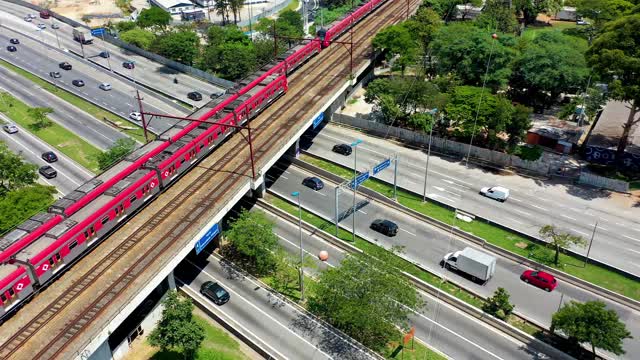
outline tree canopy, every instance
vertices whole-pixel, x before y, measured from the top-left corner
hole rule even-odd
[[[634,7],[634,3],[624,0],[576,0],[576,11],[578,15],[593,21],[596,28],[600,28],[607,22],[616,19],[633,8]]]
[[[25,162],[23,158],[13,152],[2,142],[0,142],[0,196],[14,190],[34,184],[38,177],[36,172],[38,167],[36,165]]]
[[[136,28],[134,29],[128,30],[120,33],[119,36],[121,40],[129,43],[139,47],[146,50],[150,48],[155,40],[156,37],[154,33],[140,28]]]
[[[274,223],[262,212],[250,212],[246,210],[242,210],[236,219],[230,224],[230,228],[224,234],[229,243],[224,252],[242,260],[250,269],[252,273],[260,275],[267,274],[274,270],[276,263],[274,252],[277,248],[278,244],[278,239],[273,230]]]
[[[168,58],[182,63],[187,65],[191,65],[199,53],[200,42],[197,34],[193,31],[184,31],[171,32],[158,37],[153,46],[153,50],[159,54]]]
[[[242,78],[255,69],[257,62],[257,52],[255,47],[251,40],[238,28],[234,26],[219,27],[214,25],[209,28],[207,33],[208,43],[204,50],[204,54],[200,66],[212,71],[225,79],[234,80]],[[271,45],[271,57],[273,49]]]
[[[107,151],[99,153],[97,156],[98,165],[101,170],[105,170],[113,164],[121,159],[133,151],[136,147],[136,143],[133,139],[129,138],[121,138],[116,141]]]
[[[605,303],[601,301],[589,301],[585,303],[580,303],[572,300],[570,303],[566,304],[557,312],[552,317],[551,331],[561,330],[577,347],[579,343],[587,343],[591,345],[594,358],[596,358],[596,348],[611,352],[617,355],[621,355],[625,353],[623,349],[623,339],[632,338],[630,333],[626,328],[625,324],[620,321],[618,315],[614,310],[606,309]]]
[[[159,7],[153,6],[142,10],[138,16],[136,20],[137,24],[142,28],[151,28],[156,27],[164,31],[171,22],[172,18],[170,14]]]
[[[559,264],[559,253],[563,248],[567,248],[572,245],[582,246],[582,247],[586,246],[587,242],[580,236],[558,231],[553,225],[545,225],[539,230],[539,234],[543,237],[549,240],[547,245],[555,250],[555,255],[554,262],[557,267]]]
[[[488,31],[496,31],[500,33],[513,34],[519,33],[519,26],[517,18],[513,10],[505,6],[503,0],[488,0],[485,5],[481,13],[475,21],[475,25],[485,29]]]
[[[400,63],[403,72],[407,65],[415,61],[419,45],[410,32],[410,30],[406,23],[402,23],[387,27],[377,33],[372,42],[373,48],[376,50],[386,50],[388,59],[398,56],[397,62]]]

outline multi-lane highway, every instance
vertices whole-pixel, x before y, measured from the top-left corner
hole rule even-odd
[[[57,172],[57,177],[51,179],[47,179],[40,175],[40,182],[47,185],[51,185],[56,187],[61,195],[67,194],[94,176],[92,173],[61,153],[57,151],[33,135],[23,128],[19,128],[18,132],[13,134],[9,134],[4,131],[0,131],[0,141],[4,142],[14,153],[18,154],[30,163],[35,164],[39,167],[46,165],[52,166]],[[58,161],[50,164],[44,161],[41,157],[42,153],[47,151],[54,151],[59,159]],[[2,120],[8,122],[6,117],[0,113]]]
[[[536,352],[526,345],[508,337],[483,323],[460,312],[444,302],[419,290],[420,295],[427,305],[419,311],[412,310],[410,318],[410,324],[416,327],[416,338],[423,342],[428,344],[454,359],[533,359]],[[306,254],[316,260],[317,269],[306,269],[307,272],[325,268],[337,266],[346,254],[340,249],[326,242],[317,236],[303,230],[302,246]],[[281,245],[290,253],[294,255],[299,255],[299,230],[297,225],[266,212],[267,216],[274,222],[274,233],[279,237]],[[322,249],[329,253],[329,258],[326,263],[318,261],[317,256]],[[251,211],[257,211],[255,206]]]
[[[136,88],[132,82],[114,76],[106,70],[86,62],[79,60],[74,56],[43,43],[9,29],[2,27],[0,33],[0,43],[9,44],[9,38],[17,38],[21,43],[16,45],[17,51],[9,52],[4,45],[0,50],[0,58],[39,76],[54,82],[57,86],[88,100],[114,113],[119,115],[137,125],[141,125],[141,122],[129,119],[129,114],[139,109],[136,97]],[[188,112],[184,107],[167,101],[147,91],[140,91],[145,111],[175,115],[184,115]],[[151,120],[148,128],[155,133],[161,133],[177,121],[163,118]],[[73,66],[72,70],[67,71],[60,69],[59,64],[64,61],[68,62]],[[107,83],[113,86],[111,90],[106,91],[99,88],[100,83]],[[82,80],[85,85],[80,87],[72,84],[73,80]],[[50,77],[50,72],[60,72],[61,78]]]
[[[551,224],[589,240],[594,230],[594,223],[598,222],[590,256],[631,273],[640,274],[640,210],[628,196],[608,193],[600,190],[545,180],[525,178],[514,174],[500,174],[472,165],[467,169],[464,163],[432,155],[429,161],[428,196],[442,202],[537,237],[541,226]],[[347,157],[330,151],[333,145],[340,143],[351,144],[357,137],[365,141],[358,148],[358,171],[366,171],[386,157],[399,153],[398,186],[423,194],[427,153],[422,149],[416,150],[345,128],[329,124],[317,136],[305,138],[308,151],[353,169],[353,154]],[[511,196],[504,204],[478,195],[480,187],[502,185],[511,190]],[[381,179],[392,182],[394,171],[384,171],[376,176]],[[580,253],[587,253],[585,248],[576,248]]]
[[[520,281],[519,276],[526,268],[515,262],[498,257],[495,276],[484,286],[472,282],[460,275],[441,269],[440,262],[444,254],[474,245],[456,237],[450,233],[436,228],[383,205],[358,195],[359,209],[356,213],[356,231],[361,236],[386,248],[390,248],[395,245],[404,246],[405,255],[407,259],[470,289],[486,297],[491,296],[498,287],[503,287],[509,292],[518,312],[535,321],[548,327],[551,321],[551,317],[561,304],[573,300],[603,300],[609,308],[615,310],[635,338],[625,340],[624,347],[627,352],[626,359],[638,358],[640,351],[640,314],[628,308],[592,294],[578,287],[562,283],[551,294]],[[335,185],[326,180],[324,189],[316,191],[301,185],[303,179],[311,174],[292,165],[285,169],[277,164],[275,170],[284,172],[277,179],[267,176],[270,190],[292,201],[297,201],[291,195],[291,191],[300,191],[302,206],[329,220],[335,219]],[[374,219],[388,219],[398,224],[400,230],[396,237],[390,238],[368,228]],[[339,213],[346,213],[340,223],[344,228],[351,229],[352,220],[350,212],[353,200],[353,192],[341,192],[339,199]]]
[[[51,107],[54,111],[48,117],[101,150],[107,150],[116,140],[127,137],[127,136],[74,106],[47,91],[25,78],[8,70],[4,67],[0,67],[0,75],[4,80],[0,85],[0,90],[8,92],[21,101],[32,107]]]
[[[83,50],[79,43],[73,40],[72,27],[53,18],[47,19],[41,19],[35,11],[19,5],[3,1],[0,5],[0,11],[10,15],[16,21],[12,21],[12,28],[20,32],[41,36],[35,33],[35,25],[39,23],[45,24],[46,28],[43,35],[49,45],[71,50],[81,55],[84,49],[85,56],[126,76],[131,77],[148,87],[156,89],[166,94],[170,94],[181,101],[198,106],[204,104],[211,94],[217,94],[223,92],[222,88],[205,81],[180,73],[161,64],[151,61],[145,57],[139,56],[107,42],[103,42],[100,37],[94,37],[93,44],[85,45]],[[193,101],[186,96],[190,91],[199,91],[203,96],[203,100],[199,102]],[[135,61],[134,71],[122,67],[123,61]],[[22,19],[29,13],[37,16],[30,24]],[[101,51],[108,51],[112,56],[108,59],[97,56]],[[58,29],[50,28],[53,23],[59,25]],[[179,79],[177,84],[172,80],[177,77]],[[1,18],[0,23],[4,24]]]

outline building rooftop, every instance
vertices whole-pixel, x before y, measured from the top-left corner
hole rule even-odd
[[[554,117],[546,117],[544,120],[540,119],[533,121],[532,126],[528,131],[544,137],[568,142],[574,144],[579,145],[580,139],[583,133],[585,133],[588,129],[589,125],[579,126],[575,122],[560,120]]]
[[[623,125],[627,122],[630,112],[630,104],[617,101],[608,101],[592,131],[587,142],[587,146],[592,146],[594,147],[616,149],[619,140],[623,131]],[[640,124],[636,124],[630,131],[626,152],[640,155]],[[636,120],[640,120],[640,112],[636,114]]]

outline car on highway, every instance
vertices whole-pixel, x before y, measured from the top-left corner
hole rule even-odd
[[[54,71],[49,73],[50,77],[55,78],[60,78],[61,76],[60,72],[56,71]]]
[[[126,61],[122,63],[122,66],[127,69],[134,69],[135,67],[135,66],[134,62],[130,61]]]
[[[39,23],[37,26],[38,28],[42,30],[46,28],[46,25],[43,23]]]
[[[72,69],[72,65],[66,61],[64,62],[59,63],[59,68],[63,69],[64,70],[70,70]]]
[[[29,17],[27,18],[34,19],[38,17],[34,14],[29,14],[25,17]]]
[[[217,282],[207,281],[202,284],[200,291],[202,294],[218,305],[222,305],[230,300],[230,294],[221,286]]]
[[[503,202],[507,200],[510,194],[510,190],[506,188],[501,186],[495,186],[493,187],[485,187],[480,190],[480,194],[487,197],[494,199],[498,201]]]
[[[189,92],[187,96],[188,96],[188,98],[194,101],[200,101],[202,100],[202,96],[201,93],[194,91],[193,92]]]
[[[44,19],[49,19],[51,16],[52,15],[50,11],[45,9],[45,10],[40,11],[39,16]],[[35,16],[34,17],[35,19]]]
[[[18,50],[17,49],[15,46],[11,45],[9,46],[7,46],[7,50],[10,52],[14,52]]]
[[[105,51],[103,51],[99,53],[99,56],[103,58],[109,58],[110,56],[109,52]]]
[[[140,121],[142,120],[142,116],[140,112],[132,112],[129,114],[129,118],[136,121]]]
[[[72,84],[77,87],[81,87],[85,85],[84,81],[79,79],[76,79],[72,81]]]
[[[347,144],[336,144],[338,145],[334,145],[332,149],[333,152],[347,156],[349,156],[352,152],[352,147]]]
[[[11,44],[18,44],[20,43],[19,39],[15,38],[11,38],[10,41]]]
[[[32,18],[29,16],[25,16],[24,19],[24,21],[28,22],[32,22]]]
[[[521,280],[544,290],[550,292],[557,287],[557,281],[554,276],[550,274],[543,271],[525,270],[520,277]]]
[[[57,156],[54,152],[50,151],[49,151],[42,153],[41,158],[42,156],[42,159],[49,163],[52,163],[58,161],[58,157]]]
[[[57,23],[53,23],[51,26],[52,29],[59,29],[60,27]]]
[[[314,190],[320,190],[324,188],[324,184],[323,184],[322,180],[316,177],[306,177],[302,182],[303,185],[308,187]]]
[[[225,93],[223,92],[220,92],[216,93],[212,93],[210,96],[211,99],[215,99],[223,95]]]
[[[46,165],[39,168],[39,173],[43,176],[48,179],[55,178],[57,175],[57,171],[52,167],[48,165]]]
[[[105,91],[108,91],[112,89],[112,88],[111,84],[107,83],[101,83],[99,86],[99,88]]]
[[[393,236],[397,235],[399,228],[395,223],[389,220],[376,219],[371,223],[370,227],[371,229],[389,237],[393,237]]]
[[[3,125],[3,130],[8,133],[11,134],[17,133],[19,131],[18,127],[14,124],[8,123],[10,124],[7,124]]]

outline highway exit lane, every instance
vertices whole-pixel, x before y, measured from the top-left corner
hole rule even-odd
[[[557,310],[561,302],[596,300],[604,301],[608,307],[616,311],[635,339],[624,340],[624,348],[628,353],[620,358],[633,359],[640,356],[640,313],[571,285],[561,282],[554,292],[549,293],[520,281],[519,275],[528,268],[498,256],[495,276],[484,286],[474,283],[460,275],[443,269],[439,264],[445,254],[469,246],[477,248],[474,244],[468,243],[452,235],[448,231],[441,230],[358,195],[356,201],[359,205],[356,217],[356,228],[358,234],[388,249],[395,245],[404,246],[405,257],[411,261],[420,264],[433,272],[462,285],[486,297],[491,296],[498,287],[503,287],[509,292],[518,312],[535,321],[548,327],[553,313]],[[302,179],[312,175],[292,165],[285,169],[282,164],[276,164],[274,170],[282,172],[282,176],[275,178],[272,172],[267,174],[267,185],[271,190],[295,203],[297,200],[291,196],[291,191],[299,191],[301,195],[301,203],[303,207],[332,221],[335,217],[334,185],[324,178],[325,188],[319,191],[314,191],[301,185]],[[396,237],[390,238],[373,231],[369,227],[372,221],[379,218],[391,220],[398,224],[400,230]],[[339,199],[339,212],[345,215],[340,224],[351,230],[352,219],[350,215],[353,201],[353,192],[340,192]]]
[[[597,220],[598,225],[589,256],[634,274],[640,274],[640,224],[637,220],[640,213],[637,209],[622,209],[615,200],[590,198],[603,195],[599,190],[570,185],[563,190],[563,185],[556,186],[518,176],[496,175],[473,166],[467,169],[457,161],[432,155],[429,164],[428,197],[502,224],[535,237],[539,237],[538,230],[546,224],[554,224],[563,230],[581,236],[589,242]],[[348,129],[329,124],[314,137],[305,138],[310,153],[336,162],[349,168],[353,168],[353,155],[345,156],[331,152],[333,145],[340,143],[350,144],[357,137],[365,140],[358,148],[358,171],[366,171],[393,153],[399,153],[398,186],[422,194],[424,187],[426,156],[424,151],[405,148],[396,144]],[[511,191],[511,196],[504,204],[478,194],[480,187],[506,185]],[[393,169],[388,169],[375,176],[381,179],[393,183]],[[587,248],[574,248],[576,252],[586,254]]]

